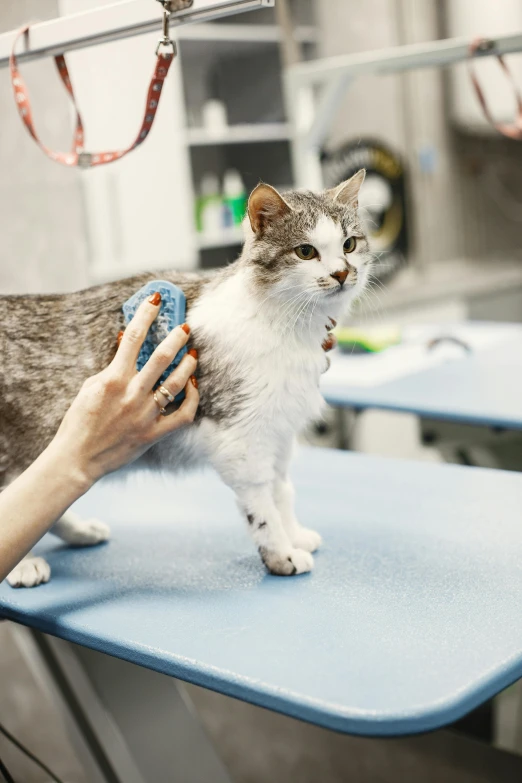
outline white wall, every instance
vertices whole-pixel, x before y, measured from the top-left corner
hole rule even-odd
[[[367,136],[385,142],[405,157],[409,177],[411,197],[410,221],[412,246],[411,261],[421,268],[428,264],[459,256],[460,252],[458,230],[454,223],[454,193],[447,119],[444,103],[443,76],[441,70],[421,70],[404,75],[361,77],[350,85],[332,127],[329,143],[333,146]],[[321,57],[383,49],[416,42],[429,41],[438,37],[437,0],[369,0],[318,0],[317,7],[321,41]],[[433,165],[429,171],[425,169],[426,152],[430,152]]]
[[[171,66],[153,128],[143,145],[118,162],[93,169],[82,174],[93,279],[115,278],[151,267],[193,268],[197,259],[193,226],[193,196],[188,155],[184,138],[185,116],[180,64],[176,60]],[[140,36],[68,54],[71,77],[86,129],[86,149],[93,151],[117,150],[127,147],[138,133],[143,117],[147,91],[156,60],[155,53],[159,32]],[[109,0],[59,0],[61,14],[81,12],[100,5],[108,4]],[[162,9],[157,5],[159,22]]]
[[[362,3],[355,0],[317,0],[317,20],[320,31],[319,56],[324,57],[381,49],[398,45],[400,41],[396,18],[396,0],[366,0]],[[333,145],[362,136],[382,138],[383,132],[388,142],[403,152],[404,148],[404,131],[402,113],[402,89],[400,77],[365,77],[354,82],[340,106],[338,114],[333,124],[330,140]]]
[[[85,232],[79,174],[49,161],[32,140],[22,124],[15,108],[8,69],[0,69],[0,293],[44,292],[73,290],[85,286],[88,280]],[[70,144],[68,106],[52,60],[42,61],[21,66],[31,94],[35,123],[42,139],[66,150]],[[0,32],[15,29],[28,20],[50,18],[57,15],[57,0],[24,0],[4,2],[0,3]]]

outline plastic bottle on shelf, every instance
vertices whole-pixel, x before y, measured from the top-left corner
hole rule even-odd
[[[203,126],[207,131],[210,136],[217,137],[223,136],[226,132],[228,126],[227,111],[225,104],[221,101],[212,99],[205,102],[202,111],[202,116]]]
[[[212,235],[218,234],[222,231],[223,221],[222,217],[223,209],[223,200],[220,190],[218,177],[214,174],[208,173],[203,176],[201,183],[200,195],[196,202],[196,222],[197,230],[203,234]]]
[[[247,193],[240,173],[234,169],[230,169],[225,172],[223,187],[223,199],[224,205],[223,214],[225,227],[232,227],[241,223],[245,214],[247,205]]]

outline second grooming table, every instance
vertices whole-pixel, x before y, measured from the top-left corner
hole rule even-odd
[[[355,410],[378,409],[415,414],[421,417],[422,431],[426,442],[446,445],[448,454],[478,447],[477,454],[485,458],[484,466],[503,467],[506,460],[519,468],[516,456],[520,449],[522,425],[522,326],[518,324],[469,323],[417,328],[417,344],[389,349],[385,354],[354,356],[336,351],[332,357],[332,367],[322,378],[321,386],[326,401],[335,408]],[[470,352],[449,343],[432,350],[444,352],[439,359],[428,350],[428,337],[461,335],[471,346]],[[419,334],[426,334],[421,351]]]

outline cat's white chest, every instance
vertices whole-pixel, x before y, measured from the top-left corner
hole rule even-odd
[[[242,274],[236,274],[201,299],[190,314],[189,321],[191,328],[197,329],[201,340],[212,342],[215,360],[221,355],[233,367],[241,386],[241,412],[235,419],[241,429],[269,433],[301,429],[311,419],[321,414],[322,400],[319,390],[319,377],[325,367],[326,359],[321,347],[321,337],[310,334],[310,339],[296,340],[285,328],[285,323],[280,323],[277,311],[269,316],[259,300],[248,295],[248,285]]]
[[[277,352],[272,355],[259,356],[255,374],[259,379],[257,393],[252,396],[252,405],[256,406],[260,417],[260,426],[277,431],[290,429],[294,431],[301,429],[312,419],[320,415],[323,401],[319,391],[319,379],[325,360],[324,355],[320,349],[313,350],[291,344],[287,346],[280,346]]]

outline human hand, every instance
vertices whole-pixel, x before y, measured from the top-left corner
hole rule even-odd
[[[330,331],[335,328],[337,324],[336,319],[330,318],[331,325],[326,325],[327,335],[322,344],[323,350],[327,352],[331,351],[337,344],[337,338]]]
[[[50,448],[61,454],[89,486],[105,474],[111,472],[136,459],[158,440],[193,421],[199,402],[196,379],[194,374],[197,364],[197,352],[192,348],[163,384],[173,397],[185,388],[185,398],[177,410],[166,416],[160,414],[160,405],[167,405],[168,400],[157,390],[157,402],[153,395],[153,387],[179,351],[187,342],[190,330],[187,324],[174,328],[155,350],[140,372],[136,372],[136,362],[140,349],[150,327],[159,312],[161,298],[158,292],[142,303],[123,334],[116,354],[110,365],[101,372],[86,380],[63,420]]]

